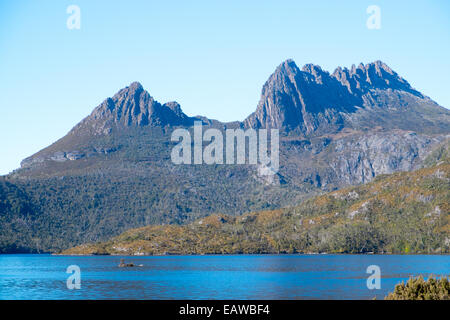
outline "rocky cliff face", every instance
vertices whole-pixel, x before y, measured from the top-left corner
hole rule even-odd
[[[386,89],[397,90],[407,92],[421,98],[425,98],[422,94],[411,87],[409,83],[384,63],[380,61],[376,61],[365,65],[361,63],[357,68],[354,64],[350,69],[338,67],[331,76],[339,81],[342,85],[346,87],[349,93],[357,95],[364,95],[375,89]]]
[[[378,61],[366,65],[360,64],[357,68],[353,65],[351,69],[343,68],[338,68],[331,74],[323,70],[319,66],[307,64],[300,70],[293,60],[287,60],[280,65],[270,77],[263,87],[260,101],[255,112],[244,121],[245,126],[255,128],[278,128],[288,133],[293,131],[306,136],[314,134],[334,133],[345,127],[361,128],[360,117],[371,118],[371,123],[363,125],[373,128],[377,126],[389,127],[392,122],[407,117],[411,113],[418,113],[423,106],[432,106],[437,109],[449,120],[448,112],[410,86],[408,82],[382,62]],[[417,125],[415,117],[411,117],[408,124],[404,123],[402,129],[411,130],[420,129],[424,125]],[[400,109],[403,115],[391,111],[391,109],[396,111]],[[382,112],[375,109],[382,108]]]
[[[113,128],[119,126],[123,127],[140,126],[157,126],[161,127],[168,126],[190,126],[194,120],[182,112],[180,105],[176,102],[169,102],[162,105],[158,102],[137,82],[133,82],[127,87],[122,89],[112,97],[105,100],[86,118],[72,130],[71,134],[82,133],[106,134],[110,133]]]
[[[434,147],[448,140],[450,136],[435,136],[419,135],[413,132],[398,130],[391,132],[351,133],[347,135],[340,136],[298,140],[287,139],[282,141],[282,149],[283,166],[280,173],[287,182],[294,184],[309,184],[322,190],[329,191],[341,188],[345,186],[366,183],[374,179],[377,175],[403,171],[411,171],[421,167],[424,160]]]
[[[343,110],[351,112],[359,101],[341,85],[339,81],[332,77],[318,66],[306,65],[301,71],[292,60],[287,60],[279,66],[264,85],[260,101],[255,112],[244,121],[246,126],[256,128],[278,128],[287,131],[298,130],[303,133],[313,132],[322,121],[335,128],[341,126],[343,122],[337,111]]]

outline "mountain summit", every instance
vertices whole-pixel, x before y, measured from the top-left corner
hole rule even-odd
[[[317,65],[307,64],[300,69],[293,60],[289,59],[279,65],[263,86],[260,100],[255,111],[242,122],[226,123],[201,117],[188,117],[177,102],[159,103],[147,92],[139,82],[134,82],[106,99],[64,137],[49,147],[24,160],[20,165],[27,168],[56,160],[61,161],[84,158],[90,155],[102,153],[106,150],[115,150],[124,146],[122,138],[113,137],[113,132],[126,134],[140,127],[145,133],[155,129],[175,127],[191,127],[195,120],[201,120],[204,124],[218,128],[236,127],[249,128],[278,128],[284,135],[299,136],[306,138],[335,134],[343,130],[350,130],[367,132],[373,130],[403,130],[426,134],[440,134],[449,132],[450,112],[411,87],[409,83],[384,63],[379,61],[343,69],[339,67],[331,74]]]
[[[377,61],[367,64],[352,65],[350,69],[339,67],[331,74],[317,65],[307,64],[300,69],[291,58],[279,65],[263,86],[260,100],[255,111],[242,122],[240,126],[255,128],[277,128],[286,133],[300,134],[306,136],[339,132],[342,128],[367,129],[378,127],[390,129],[419,130],[438,133],[444,129],[450,120],[449,112],[416,90],[404,79],[383,62]],[[134,82],[102,102],[93,112],[72,130],[71,134],[84,134],[97,135],[108,134],[115,128],[140,127],[191,126],[196,119],[203,119],[205,123],[212,123],[205,117],[195,118],[185,115],[177,102],[159,103],[145,90],[139,82]]]
[[[338,67],[331,76],[337,79],[341,84],[345,86],[350,93],[355,94],[364,94],[374,89],[388,89],[399,90],[410,93],[421,98],[425,98],[422,94],[412,88],[409,83],[383,62],[379,60],[365,65],[361,63],[357,68],[354,64],[350,69]]]
[[[263,87],[260,101],[255,112],[244,121],[247,126],[256,128],[263,127],[284,129],[288,131],[298,128],[303,132],[312,132],[316,126],[315,119],[320,112],[327,117],[326,110],[333,108],[338,108],[343,111],[353,111],[353,106],[358,103],[357,99],[351,94],[334,78],[324,71],[318,66],[310,64],[304,66],[302,70],[299,69],[293,60],[287,60],[281,64],[269,78]]]
[[[162,105],[153,98],[142,86],[139,82],[133,82],[128,86],[120,90],[112,97],[105,99],[99,106],[94,109],[92,113],[72,130],[76,132],[81,130],[91,132],[93,128],[95,134],[105,134],[110,132],[113,127],[148,126],[178,126],[183,125],[187,126],[193,123],[190,118],[182,112],[180,105],[176,102],[169,102]]]
[[[256,111],[243,121],[247,127],[260,128],[278,128],[288,132],[293,130],[306,135],[317,133],[335,132],[345,126],[350,127],[374,126],[390,127],[390,123],[398,120],[398,114],[392,113],[385,117],[387,111],[397,111],[401,109],[416,113],[425,112],[424,107],[431,106],[446,116],[448,122],[448,112],[410,86],[410,84],[384,63],[380,61],[376,61],[367,65],[361,64],[356,68],[354,64],[351,69],[343,68],[338,68],[331,74],[317,65],[307,64],[300,70],[293,60],[289,59],[279,65],[264,85]],[[403,123],[403,129],[414,129],[418,127],[414,121],[418,117],[412,116],[410,125]],[[372,123],[360,122],[371,118],[374,119]],[[368,114],[375,111],[378,115],[374,117]]]

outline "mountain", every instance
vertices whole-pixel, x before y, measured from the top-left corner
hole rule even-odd
[[[169,102],[162,105],[153,99],[148,92],[144,90],[141,84],[137,82],[133,82],[127,87],[121,90],[112,97],[107,99],[101,104],[95,108],[92,114],[85,119],[72,130],[69,134],[109,134],[114,126],[123,126],[127,127],[134,126],[155,126],[178,125],[188,126],[193,124],[194,118],[190,118],[182,112],[180,105],[176,102]]]
[[[448,129],[448,124],[450,120],[448,110],[443,108],[411,87],[408,82],[382,62],[378,61],[366,65],[360,64],[357,68],[353,65],[351,69],[343,68],[338,68],[331,74],[312,64],[307,64],[300,70],[293,60],[287,60],[280,65],[264,85],[260,101],[255,112],[248,117],[244,122],[247,127],[258,128],[278,128],[288,132],[295,131],[299,134],[306,135],[333,133],[346,128],[356,129],[373,128],[378,126],[389,129],[418,130],[425,133],[440,133]]]
[[[332,75],[315,65],[307,65],[300,70],[291,59],[278,66],[263,87],[260,101],[255,112],[242,122],[225,123],[199,116],[186,116],[177,102],[158,103],[137,81],[106,99],[64,137],[23,161],[20,168],[9,175],[0,178],[0,252],[58,251],[81,243],[105,240],[126,230],[151,224],[185,224],[216,212],[233,216],[249,212],[293,206],[315,195],[372,181],[377,175],[421,169],[427,156],[445,144],[450,135],[450,112],[415,90],[403,79],[383,63],[377,62],[348,69],[337,69]],[[171,150],[177,144],[171,141],[171,133],[178,128],[192,129],[193,121],[202,121],[204,129],[251,128],[280,128],[280,169],[276,175],[264,176],[259,165],[177,165],[171,162]]]
[[[181,226],[149,226],[130,230],[103,243],[86,244],[66,250],[61,254],[106,254],[129,255],[197,254],[280,253],[434,253],[450,253],[450,160],[446,146],[447,156],[431,167],[414,171],[381,176],[374,181],[365,185],[343,189],[307,200],[301,204],[292,208],[248,213],[238,217],[221,214],[215,214],[198,220],[190,224]]]
[[[69,160],[77,160],[92,156],[96,153],[108,153],[116,151],[114,147],[110,148],[106,147],[102,137],[108,137],[115,131],[122,131],[127,129],[147,127],[160,128],[167,126],[192,126],[196,118],[192,118],[183,113],[180,106],[177,102],[170,102],[162,104],[153,99],[148,92],[144,90],[141,84],[137,82],[133,82],[127,87],[120,90],[112,97],[106,99],[94,109],[92,113],[78,124],[64,137],[51,146],[22,161],[21,167],[26,168],[50,161],[50,165],[54,162],[63,162]]]

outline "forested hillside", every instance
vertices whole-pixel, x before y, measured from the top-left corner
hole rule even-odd
[[[268,253],[307,253],[311,252],[346,253],[450,253],[450,164],[447,145],[436,150],[427,161],[433,166],[412,172],[404,172],[380,176],[370,183],[333,192],[310,199],[293,208],[256,212],[237,217],[221,214],[215,214],[183,226],[151,226],[130,230],[106,242],[82,245],[65,251],[62,254],[128,254],[132,255],[191,254]]]

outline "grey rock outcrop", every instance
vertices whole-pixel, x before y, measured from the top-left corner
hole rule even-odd
[[[351,69],[343,68],[338,68],[331,74],[312,64],[307,64],[300,70],[293,60],[287,60],[281,64],[269,78],[262,89],[261,97],[256,110],[244,121],[245,127],[260,128],[277,128],[287,133],[292,132],[306,136],[337,132],[345,127],[361,128],[365,126],[373,128],[377,126],[392,128],[400,128],[406,130],[416,130],[427,125],[418,118],[418,114],[425,114],[430,107],[435,108],[434,112],[440,112],[448,123],[450,113],[425,96],[411,87],[409,83],[380,60],[366,65],[360,64],[357,68],[353,65]],[[445,126],[445,122],[440,122],[438,126]],[[397,126],[390,126],[394,121]]]
[[[90,116],[86,118],[71,131],[72,134],[77,134],[81,132],[85,132],[97,134],[109,134],[114,127],[127,127],[136,126],[140,127],[147,126],[161,127],[168,126],[188,126],[192,124],[194,120],[182,112],[180,105],[176,102],[169,102],[162,105],[158,102],[145,90],[139,82],[133,82],[129,86],[122,89],[112,97],[105,100],[97,107],[93,111]]]

